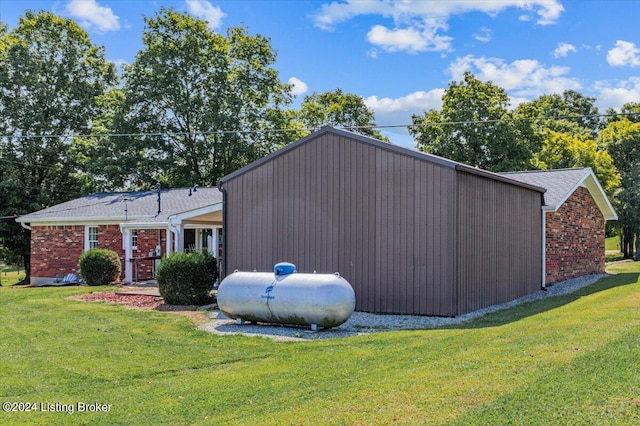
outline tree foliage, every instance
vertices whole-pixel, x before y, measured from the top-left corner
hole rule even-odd
[[[374,112],[366,106],[363,98],[357,94],[345,93],[338,87],[335,91],[320,93],[314,93],[305,97],[301,105],[299,115],[304,126],[308,129],[317,129],[325,125],[343,127],[348,130],[388,142],[387,138],[378,130],[374,128],[376,125]]]
[[[616,167],[620,174],[622,182],[622,187],[616,198],[616,207],[618,212],[621,231],[623,252],[626,257],[634,257],[634,241],[640,241],[640,198],[639,194],[640,170],[640,122],[635,122],[623,117],[623,119],[612,121],[600,132],[598,142],[600,146],[607,150],[611,156]]]
[[[595,139],[578,137],[547,129],[542,132],[543,140],[541,148],[534,156],[534,167],[545,170],[550,169],[573,168],[588,167],[592,168],[606,193],[610,196],[614,195],[620,184],[620,177],[609,153],[605,150],[599,148]]]
[[[47,12],[27,12],[14,29],[0,31],[0,134],[5,135],[0,141],[0,195],[4,201],[0,208],[0,216],[25,214],[75,197],[91,190],[91,181],[78,167],[70,148],[74,134],[87,132],[99,108],[95,100],[116,80],[115,66],[104,59],[104,48],[93,46],[86,32],[73,21]],[[0,238],[7,253],[16,254],[28,259],[29,251],[28,236],[16,221],[2,221],[0,225]]]
[[[568,90],[561,94],[543,95],[532,101],[521,104],[516,108],[517,117],[531,118],[534,127],[537,131],[550,130],[557,133],[563,133],[578,137],[589,138],[595,138],[602,127],[602,121],[595,103],[596,99],[591,97],[587,97],[576,91]]]
[[[505,91],[489,82],[483,83],[472,74],[467,72],[462,81],[450,83],[443,97],[442,111],[431,110],[420,116],[413,115],[413,127],[409,130],[416,140],[418,149],[464,163],[497,172],[530,169],[534,151],[539,142],[528,121],[513,120],[513,114],[508,110],[509,98]]]
[[[283,135],[269,131],[285,124],[290,118],[284,107],[290,103],[290,87],[281,82],[273,66],[276,56],[267,38],[259,35],[250,36],[244,28],[230,28],[225,36],[211,31],[205,22],[163,7],[154,17],[145,18],[146,26],[143,36],[144,47],[124,73],[124,99],[121,112],[115,119],[115,127],[121,133],[142,133],[146,135],[114,138],[107,142],[115,157],[104,168],[109,180],[122,184],[128,183],[143,187],[160,182],[166,186],[185,186],[195,184],[214,185],[219,178],[289,142]]]

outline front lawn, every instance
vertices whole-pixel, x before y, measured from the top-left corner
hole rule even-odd
[[[621,247],[620,246],[620,237],[616,235],[616,236],[606,238],[605,241],[605,250],[607,251],[611,251],[616,250],[619,252]]]
[[[9,265],[0,264],[0,285],[5,286],[10,286],[16,284],[25,278],[26,274],[24,269],[15,266]]]
[[[0,394],[2,402],[35,402],[36,412],[2,412],[0,424],[227,424],[231,425],[336,424],[636,424],[640,421],[640,263],[621,263],[611,267],[618,273],[572,295],[549,298],[494,313],[447,329],[385,332],[350,338],[296,342],[276,342],[265,338],[213,335],[196,329],[188,318],[170,313],[128,309],[121,306],[70,300],[66,297],[107,288],[0,288],[0,342]],[[110,405],[108,412],[77,412],[78,403]],[[65,411],[41,411],[54,405],[75,407],[72,415]]]

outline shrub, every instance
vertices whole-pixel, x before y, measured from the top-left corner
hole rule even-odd
[[[118,281],[122,270],[119,255],[114,251],[106,249],[92,249],[83,253],[80,257],[80,273],[87,284],[91,286],[108,285],[113,282]]]
[[[156,272],[156,277],[160,293],[166,303],[180,305],[203,305],[213,302],[210,294],[217,271],[216,259],[208,253],[199,251],[190,253],[175,253],[161,261]]]

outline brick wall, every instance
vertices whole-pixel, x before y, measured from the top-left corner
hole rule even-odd
[[[79,267],[78,260],[84,249],[84,225],[66,225],[64,226],[32,226],[31,233],[31,282],[35,283],[41,279],[60,278],[71,272],[79,276]]]
[[[61,225],[59,226],[32,226],[31,233],[31,283],[35,283],[63,277],[70,272],[80,276],[79,258],[84,251],[85,225]],[[118,225],[98,225],[98,247],[113,250],[119,254],[122,264],[122,272],[121,279],[124,279],[125,263],[125,253],[122,247],[122,235]],[[133,257],[145,256],[159,244],[157,230],[138,230],[138,250],[133,251]],[[139,279],[147,279],[152,277],[153,267],[151,261],[145,261],[140,263]],[[160,244],[164,249],[165,232],[162,231]]]
[[[159,239],[158,230],[146,229],[148,230],[138,230],[138,242],[137,249],[133,249],[133,257],[143,257],[148,256],[151,251],[155,251],[156,246],[160,245],[163,252],[165,251],[166,245],[165,231],[160,231],[160,241]],[[154,260],[146,260],[138,262],[138,279],[143,280],[152,279],[154,275]],[[135,275],[135,270],[133,272]]]
[[[604,258],[605,230],[605,219],[586,188],[579,187],[557,211],[546,215],[546,283],[551,284],[560,281],[586,275],[604,272],[605,263]]]

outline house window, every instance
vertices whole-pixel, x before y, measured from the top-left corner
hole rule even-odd
[[[98,247],[98,227],[94,226],[86,226],[85,231],[85,250],[89,250]]]
[[[138,242],[138,230],[132,230],[131,233],[131,243],[132,249],[137,250]]]

